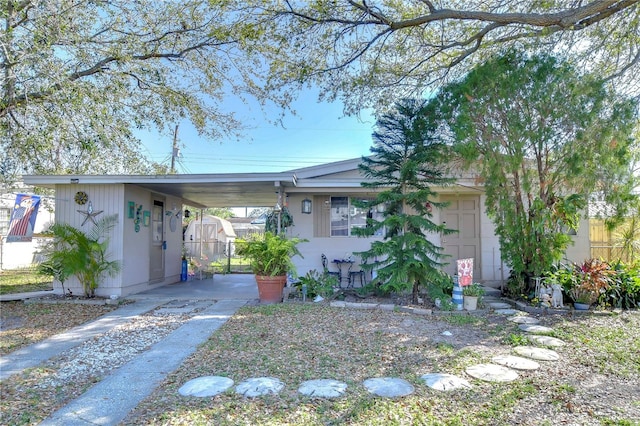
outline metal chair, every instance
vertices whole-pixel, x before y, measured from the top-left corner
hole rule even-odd
[[[339,284],[340,283],[342,278],[341,276],[341,272],[339,271],[330,271],[328,268],[328,260],[325,254],[321,254],[322,265],[324,274],[335,276],[338,280]]]
[[[360,266],[360,269],[355,271],[351,270],[353,265],[351,265],[348,274],[349,274],[348,279],[348,287],[354,287],[355,285],[355,280],[358,279],[360,283],[360,287],[364,287],[366,283],[366,279],[365,270],[363,270]]]

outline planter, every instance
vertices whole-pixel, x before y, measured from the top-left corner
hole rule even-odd
[[[585,311],[589,310],[590,306],[589,304],[574,302],[574,309],[577,310]]]
[[[464,309],[468,311],[473,311],[477,309],[478,301],[478,297],[474,296],[464,296],[463,305]]]
[[[256,279],[259,295],[259,299],[261,303],[278,303],[282,302],[283,296],[283,289],[287,279],[286,275],[284,276],[268,276],[256,275]]]

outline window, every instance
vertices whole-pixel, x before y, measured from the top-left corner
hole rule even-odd
[[[382,213],[369,209],[362,208],[354,206],[352,200],[355,198],[343,196],[345,197],[331,197],[330,220],[330,236],[351,236],[353,228],[362,228],[366,226],[367,217],[380,221],[382,220]],[[358,198],[358,200],[370,200],[370,198]],[[382,235],[381,230],[375,235]]]
[[[0,208],[0,236],[6,236],[8,232],[9,225],[11,212],[11,209],[5,208]]]

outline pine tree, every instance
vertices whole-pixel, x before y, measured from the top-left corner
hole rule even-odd
[[[380,116],[376,124],[377,128],[373,135],[374,143],[371,149],[372,156],[363,158],[359,168],[368,181],[361,183],[365,187],[382,189],[374,200],[362,202],[362,206],[371,209],[383,206],[382,220],[368,218],[366,227],[354,231],[359,236],[371,236],[382,231],[383,240],[373,242],[369,250],[358,254],[367,262],[365,267],[376,271],[374,282],[385,293],[412,290],[413,303],[417,303],[418,289],[425,285],[430,295],[442,294],[441,288],[451,280],[441,269],[445,261],[442,249],[427,238],[430,233],[448,234],[454,232],[431,221],[433,208],[443,208],[444,204],[436,201],[436,193],[431,186],[445,186],[453,181],[446,175],[450,148],[436,137],[434,116],[426,101],[408,99],[397,103],[395,109]]]

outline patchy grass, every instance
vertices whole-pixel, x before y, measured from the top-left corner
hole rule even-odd
[[[545,363],[543,369],[535,372],[521,372],[519,380],[508,384],[495,384],[473,381],[473,389],[441,393],[425,386],[419,376],[431,372],[447,372],[466,377],[464,370],[469,365],[490,361],[492,355],[510,353],[511,346],[503,343],[515,330],[504,322],[504,317],[449,316],[420,318],[397,312],[338,310],[326,306],[285,304],[243,309],[220,329],[124,421],[129,425],[209,424],[224,425],[252,424],[269,425],[462,425],[558,424],[597,424],[615,420],[619,425],[640,417],[640,408],[634,405],[636,384],[640,377],[633,368],[638,358],[626,357],[627,376],[604,376],[600,383],[589,389],[580,388],[581,380],[592,373],[581,365],[587,356],[598,366],[614,345],[584,348],[579,340],[582,333],[588,334],[592,325],[589,321],[577,323],[559,318],[549,318],[562,329],[575,327],[577,331],[565,336],[576,343],[561,349],[562,363]],[[231,390],[212,398],[181,397],[177,391],[186,381],[206,375],[219,375],[232,378],[237,384],[248,377],[271,376],[280,378],[287,385],[281,394],[252,399],[241,397]],[[399,399],[383,399],[368,394],[361,383],[365,378],[395,376],[404,378],[415,386],[415,394]],[[332,377],[348,384],[346,396],[331,400],[307,398],[297,393],[297,388],[304,380]],[[629,324],[621,332],[624,337],[616,343],[624,347],[639,336],[640,315],[627,316]],[[454,336],[447,341],[441,334],[444,329]],[[581,351],[589,351],[588,355],[579,356]]]
[[[470,316],[474,321],[446,316],[424,317],[398,312],[338,309],[322,304],[283,304],[242,308],[217,331],[124,420],[125,425],[254,425],[540,425],[569,424],[592,425],[637,425],[640,413],[637,395],[640,378],[640,313],[570,318],[548,316],[541,318],[544,325],[551,326],[568,345],[558,349],[562,361],[543,363],[541,371],[521,372],[517,381],[507,384],[492,384],[471,379],[473,389],[445,392],[432,390],[422,383],[421,375],[433,372],[446,372],[470,379],[463,371],[468,365],[489,362],[494,355],[512,353],[507,337],[520,332],[501,315]],[[233,389],[212,398],[181,397],[177,391],[186,381],[206,375],[218,375],[232,378],[237,384],[250,377],[271,376],[284,380],[286,387],[280,394],[251,399],[234,394]],[[3,391],[28,400],[28,409],[16,409],[2,400],[3,421],[12,424],[36,424],[51,413],[53,402],[39,397],[37,378],[32,375],[29,381],[16,377],[3,385]],[[392,400],[369,395],[362,384],[367,377],[401,376],[415,386],[415,394]],[[331,378],[347,382],[346,396],[336,399],[313,399],[301,395],[296,391],[303,380]],[[58,310],[58,320],[76,315],[69,304],[34,308],[32,317],[47,316]],[[73,397],[61,391],[55,400],[66,401]]]
[[[52,282],[53,280],[51,276],[45,276],[38,274],[35,268],[20,268],[22,269],[8,270],[4,270],[0,271],[0,294],[7,294],[46,290],[53,290]]]
[[[33,303],[34,304],[26,304],[20,301],[0,302],[0,355],[4,355],[28,345],[35,343],[96,318],[114,309],[115,305],[101,305],[67,304],[62,305]]]

